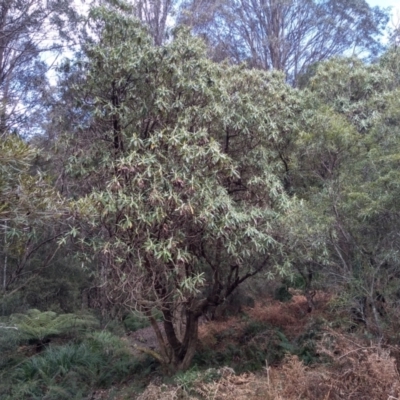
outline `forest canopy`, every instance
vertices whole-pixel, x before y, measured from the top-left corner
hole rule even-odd
[[[330,291],[349,312],[356,310],[372,337],[385,338],[397,311],[400,274],[399,239],[400,193],[400,54],[395,42],[385,49],[379,39],[388,20],[388,10],[369,7],[365,1],[223,1],[211,4],[204,0],[181,3],[180,7],[169,0],[132,5],[116,0],[92,6],[86,16],[79,16],[68,1],[50,1],[47,9],[38,1],[25,8],[20,1],[8,0],[0,9],[0,84],[0,164],[1,312],[6,321],[16,321],[23,312],[69,323],[82,308],[96,314],[104,325],[129,313],[139,313],[153,328],[158,341],[157,349],[141,348],[159,362],[168,374],[191,367],[198,348],[199,321],[213,314],[255,278],[265,289],[273,282],[299,282],[310,312],[314,311],[316,290]],[[43,27],[51,27],[59,42],[76,50],[58,66],[56,84],[47,81],[41,53],[54,50],[35,35]],[[175,8],[177,26],[170,30],[167,23]],[[51,336],[42,334],[40,345]],[[388,307],[382,312],[382,298]],[[54,313],[66,313],[66,320]]]

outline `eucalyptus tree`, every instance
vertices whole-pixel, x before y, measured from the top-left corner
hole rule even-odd
[[[178,31],[172,43],[156,47],[139,22],[131,14],[102,7],[90,11],[93,22],[103,27],[98,43],[86,46],[80,82],[75,88],[77,113],[85,116],[74,132],[67,132],[64,142],[60,143],[69,157],[68,171],[81,194],[73,206],[82,247],[87,254],[90,249],[99,266],[101,282],[111,303],[140,311],[147,315],[156,333],[160,346],[160,353],[150,352],[169,370],[188,368],[196,349],[199,317],[211,307],[218,306],[246,279],[264,270],[271,273],[282,258],[280,243],[283,232],[282,218],[291,206],[278,176],[281,168],[276,151],[271,144],[279,141],[280,125],[276,116],[290,118],[292,105],[296,103],[295,94],[286,86],[282,75],[216,65],[207,59],[204,46],[185,32]],[[166,341],[152,314],[155,309],[161,311]],[[289,129],[289,121],[282,128]],[[265,102],[258,101],[265,95]]]
[[[379,39],[388,20],[387,10],[370,7],[365,0],[221,0],[217,2],[206,0],[188,0],[181,8],[181,22],[188,24],[194,31],[207,39],[210,44],[210,52],[217,60],[227,58],[235,63],[246,62],[252,67],[266,69],[276,69],[284,71],[292,82],[311,65],[336,55],[347,53],[376,55],[380,47]]]
[[[50,67],[46,59],[55,60],[62,51],[62,40],[67,38],[70,31],[69,23],[75,20],[76,16],[72,6],[72,0],[3,0],[0,4],[0,136],[10,132],[17,132],[32,135],[40,124],[39,121],[44,113],[39,110],[49,102],[49,87],[46,75]]]
[[[176,0],[91,0],[91,7],[100,6],[113,8],[114,7],[119,7],[128,11],[129,9],[137,19],[146,27],[147,31],[152,38],[154,44],[158,46],[162,45],[168,38],[171,28],[175,25],[176,7],[179,2]]]
[[[176,2],[175,0],[140,0],[135,3],[136,16],[139,20],[143,21],[148,28],[150,33],[153,38],[156,45],[161,45],[165,41],[168,28],[168,24],[172,24],[172,19],[174,11],[174,7]]]

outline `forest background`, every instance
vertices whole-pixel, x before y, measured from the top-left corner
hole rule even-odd
[[[386,351],[398,343],[400,259],[399,252],[400,70],[399,29],[387,8],[371,7],[363,0],[233,0],[225,1],[193,0],[177,4],[170,0],[139,1],[133,4],[115,0],[94,2],[82,8],[68,0],[5,0],[0,7],[0,316],[0,372],[4,378],[0,393],[5,398],[89,398],[90,392],[156,370],[167,376],[180,376],[181,388],[201,362],[201,324],[264,303],[288,300],[294,295],[303,296],[305,307],[298,318],[315,318],[322,293],[329,294],[329,314],[316,318],[320,331],[332,327]],[[313,348],[273,326],[251,325],[256,333],[272,332],[279,341],[273,352],[269,340],[258,354],[231,353],[230,360],[254,359],[248,370],[263,368],[259,359],[280,362],[286,353],[298,355],[305,363],[322,362],[317,350],[318,338],[313,337]],[[135,347],[149,357],[144,360],[126,350],[119,336],[149,325],[153,329],[156,345]],[[226,358],[214,363],[229,364]]]

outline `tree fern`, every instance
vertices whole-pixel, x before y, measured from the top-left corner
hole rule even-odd
[[[71,313],[58,315],[57,313],[50,311],[42,312],[36,309],[32,309],[23,314],[14,314],[10,317],[10,321],[16,326],[23,340],[29,340],[35,342],[41,346],[45,343],[48,342],[50,337],[58,336],[69,333],[78,331],[86,328],[98,326],[98,320],[89,314],[81,315]]]

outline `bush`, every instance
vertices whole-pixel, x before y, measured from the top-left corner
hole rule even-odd
[[[213,368],[209,368],[205,370],[200,370],[195,366],[185,372],[181,372],[175,375],[173,379],[174,383],[179,387],[179,391],[184,393],[179,393],[182,397],[193,396],[196,398],[211,398],[212,394],[209,390],[204,390],[208,384],[219,381],[222,378],[228,374],[233,376],[234,372],[231,368],[225,367],[219,369]]]
[[[130,332],[134,332],[140,329],[146,328],[146,327],[150,326],[150,323],[148,318],[141,313],[136,311],[130,313],[123,319],[123,323],[125,327],[126,330]],[[152,315],[157,321],[161,321],[163,317],[162,314],[159,310],[154,310],[152,311]]]
[[[289,292],[288,287],[289,286],[283,285],[277,288],[274,293],[274,300],[277,300],[281,302],[286,302],[291,300],[293,296],[291,296],[293,295]]]
[[[19,339],[18,332],[13,329],[5,329],[0,327],[0,398],[3,399],[9,388],[9,384],[10,370],[21,361],[24,359],[21,354],[17,352]],[[7,326],[9,325],[3,324]]]
[[[216,319],[226,318],[232,316],[244,313],[244,308],[252,308],[255,306],[255,302],[254,298],[241,288],[238,288],[220,305],[214,310],[212,317]]]
[[[150,324],[148,318],[139,313],[132,312],[125,317],[123,321],[125,327],[127,331],[132,332],[148,327]]]
[[[12,386],[8,388],[8,392],[1,396],[5,399],[42,399],[51,400],[84,399],[93,388],[107,388],[114,384],[122,382],[140,370],[139,361],[131,355],[125,343],[108,332],[98,332],[90,335],[80,344],[69,344],[62,346],[49,346],[45,351],[30,358],[14,369],[9,379]]]
[[[267,323],[256,321],[249,321],[243,328],[239,329],[229,328],[215,335],[218,340],[215,346],[219,349],[204,348],[199,350],[194,358],[194,362],[200,367],[216,367],[229,366],[239,373],[243,372],[261,370],[265,365],[265,359],[271,364],[278,363],[284,356],[284,351],[279,345],[279,339],[276,334],[276,330]]]
[[[200,367],[220,367],[226,365],[233,368],[238,373],[262,370],[265,366],[267,360],[267,365],[276,365],[280,363],[287,354],[299,356],[302,361],[307,364],[310,364],[321,361],[316,349],[316,344],[321,336],[321,323],[314,322],[308,327],[304,333],[294,338],[289,339],[285,334],[278,329],[267,322],[254,320],[247,320],[245,324],[240,326],[228,326],[222,331],[212,333],[217,342],[212,343],[208,342],[207,346],[200,347],[194,358],[194,363]]]
[[[80,315],[78,314],[58,314],[51,311],[41,312],[35,309],[32,309],[23,314],[13,314],[10,318],[10,323],[16,327],[19,333],[21,340],[27,340],[32,344],[36,344],[38,352],[42,350],[44,345],[50,342],[50,338],[63,335],[76,336],[87,328],[97,326],[99,321],[89,314]]]
[[[8,323],[0,323],[0,370],[4,362],[17,350],[20,338],[19,332],[11,327],[8,326]]]

